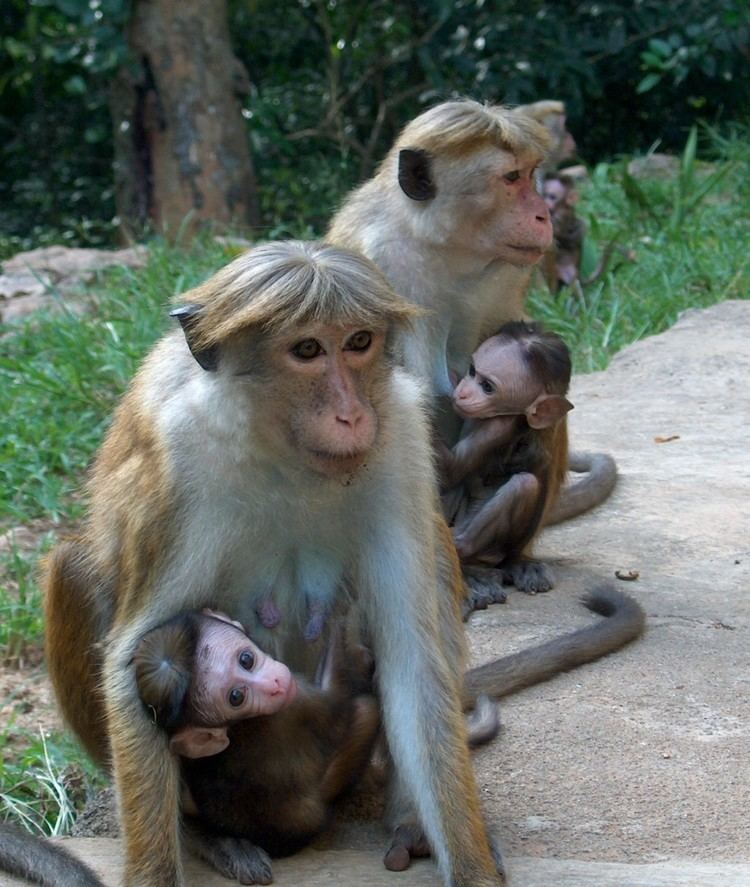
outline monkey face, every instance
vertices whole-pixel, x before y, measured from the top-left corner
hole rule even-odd
[[[460,211],[461,227],[458,232],[465,245],[490,261],[500,260],[521,266],[535,264],[552,242],[552,229],[548,210],[535,185],[535,173],[540,158],[533,154],[518,157],[494,147],[483,149],[477,167],[469,175],[473,183]]]
[[[551,176],[545,180],[543,188],[543,197],[546,205],[553,216],[559,204],[564,200],[566,193],[566,188],[560,180]]]
[[[247,718],[273,714],[284,708],[294,699],[297,690],[296,683],[287,666],[275,660],[260,650],[237,625],[218,616],[206,620],[195,655],[195,672],[192,683],[193,706],[206,714],[214,724],[226,724]]]
[[[265,425],[278,431],[277,438],[293,456],[315,472],[329,477],[348,476],[362,466],[375,443],[379,426],[378,405],[382,397],[381,388],[387,372],[383,354],[386,332],[353,325],[311,324],[271,340],[266,355],[262,399]]]
[[[493,337],[482,343],[474,354],[468,371],[453,393],[453,406],[457,413],[464,419],[486,419],[498,416],[522,415],[542,389],[542,383],[535,384],[532,377],[521,356],[517,343]]]

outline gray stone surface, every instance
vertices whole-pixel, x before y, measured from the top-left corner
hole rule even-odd
[[[750,411],[750,302],[728,302],[705,311],[687,313],[671,330],[625,349],[604,373],[576,377],[573,388],[572,438],[576,448],[612,451],[622,475],[614,496],[596,512],[545,532],[537,552],[553,562],[560,584],[549,595],[531,597],[512,593],[507,604],[473,615],[469,627],[474,661],[478,663],[575,627],[591,617],[576,603],[581,589],[617,570],[638,570],[638,581],[620,584],[642,602],[648,614],[648,634],[628,649],[503,701],[501,738],[475,755],[476,771],[487,817],[508,856],[512,887],[739,887],[750,883]],[[312,850],[276,865],[277,885],[437,885],[430,862],[399,876],[384,872],[379,861],[384,839],[377,827],[343,823],[323,851]],[[118,883],[109,855],[114,845],[79,840],[73,848],[100,864],[110,883]],[[202,886],[225,883],[193,868],[190,883]]]

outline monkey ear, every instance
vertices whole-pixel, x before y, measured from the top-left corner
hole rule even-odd
[[[201,349],[194,347],[192,340],[191,332],[196,318],[202,309],[200,305],[188,305],[179,307],[169,312],[169,316],[178,319],[191,353],[200,366],[207,371],[216,371],[218,364],[218,346]]]
[[[398,168],[398,179],[400,187],[409,198],[418,201],[425,201],[435,198],[437,191],[432,177],[431,166],[431,155],[426,151],[419,149],[403,149],[399,151]]]
[[[579,199],[579,193],[574,189],[572,188],[568,190],[565,198],[565,202],[570,206],[573,206],[578,203]]]
[[[169,748],[172,753],[184,757],[194,759],[216,755],[226,749],[229,743],[226,727],[203,727],[187,726],[176,731],[170,739]]]
[[[541,429],[551,427],[561,419],[574,408],[572,403],[565,397],[561,395],[542,394],[526,409],[526,417],[530,428]]]

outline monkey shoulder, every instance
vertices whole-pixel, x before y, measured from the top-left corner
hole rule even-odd
[[[430,451],[430,431],[428,411],[429,399],[426,384],[414,374],[400,367],[396,367],[393,371],[387,396],[388,400],[388,409],[382,420],[383,428],[381,450],[379,462],[385,465],[389,470],[411,461],[410,454],[417,460],[423,460]]]

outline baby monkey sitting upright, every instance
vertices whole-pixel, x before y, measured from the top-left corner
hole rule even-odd
[[[458,443],[450,450],[442,441],[437,443],[444,513],[453,530],[456,547],[463,564],[499,567],[503,574],[503,581],[529,593],[548,591],[554,584],[549,568],[524,556],[540,527],[549,500],[549,476],[554,428],[573,406],[566,396],[571,378],[570,352],[561,338],[535,323],[513,322],[504,325],[497,334],[484,341],[473,355],[467,375],[460,380],[453,393],[453,408],[465,421]],[[481,570],[469,566],[468,577],[481,577]]]
[[[369,761],[380,723],[377,703],[371,689],[372,660],[367,651],[348,651],[345,667],[335,633],[322,659],[314,685],[294,678],[287,667],[260,650],[246,634],[241,624],[216,611],[185,611],[147,633],[140,641],[133,660],[139,695],[157,723],[169,735],[171,752],[182,757],[183,811],[196,838],[192,845],[200,852],[202,835],[251,840],[261,873],[266,862],[270,879],[270,863],[257,848],[277,857],[300,848],[328,824],[334,800],[356,780]]]

